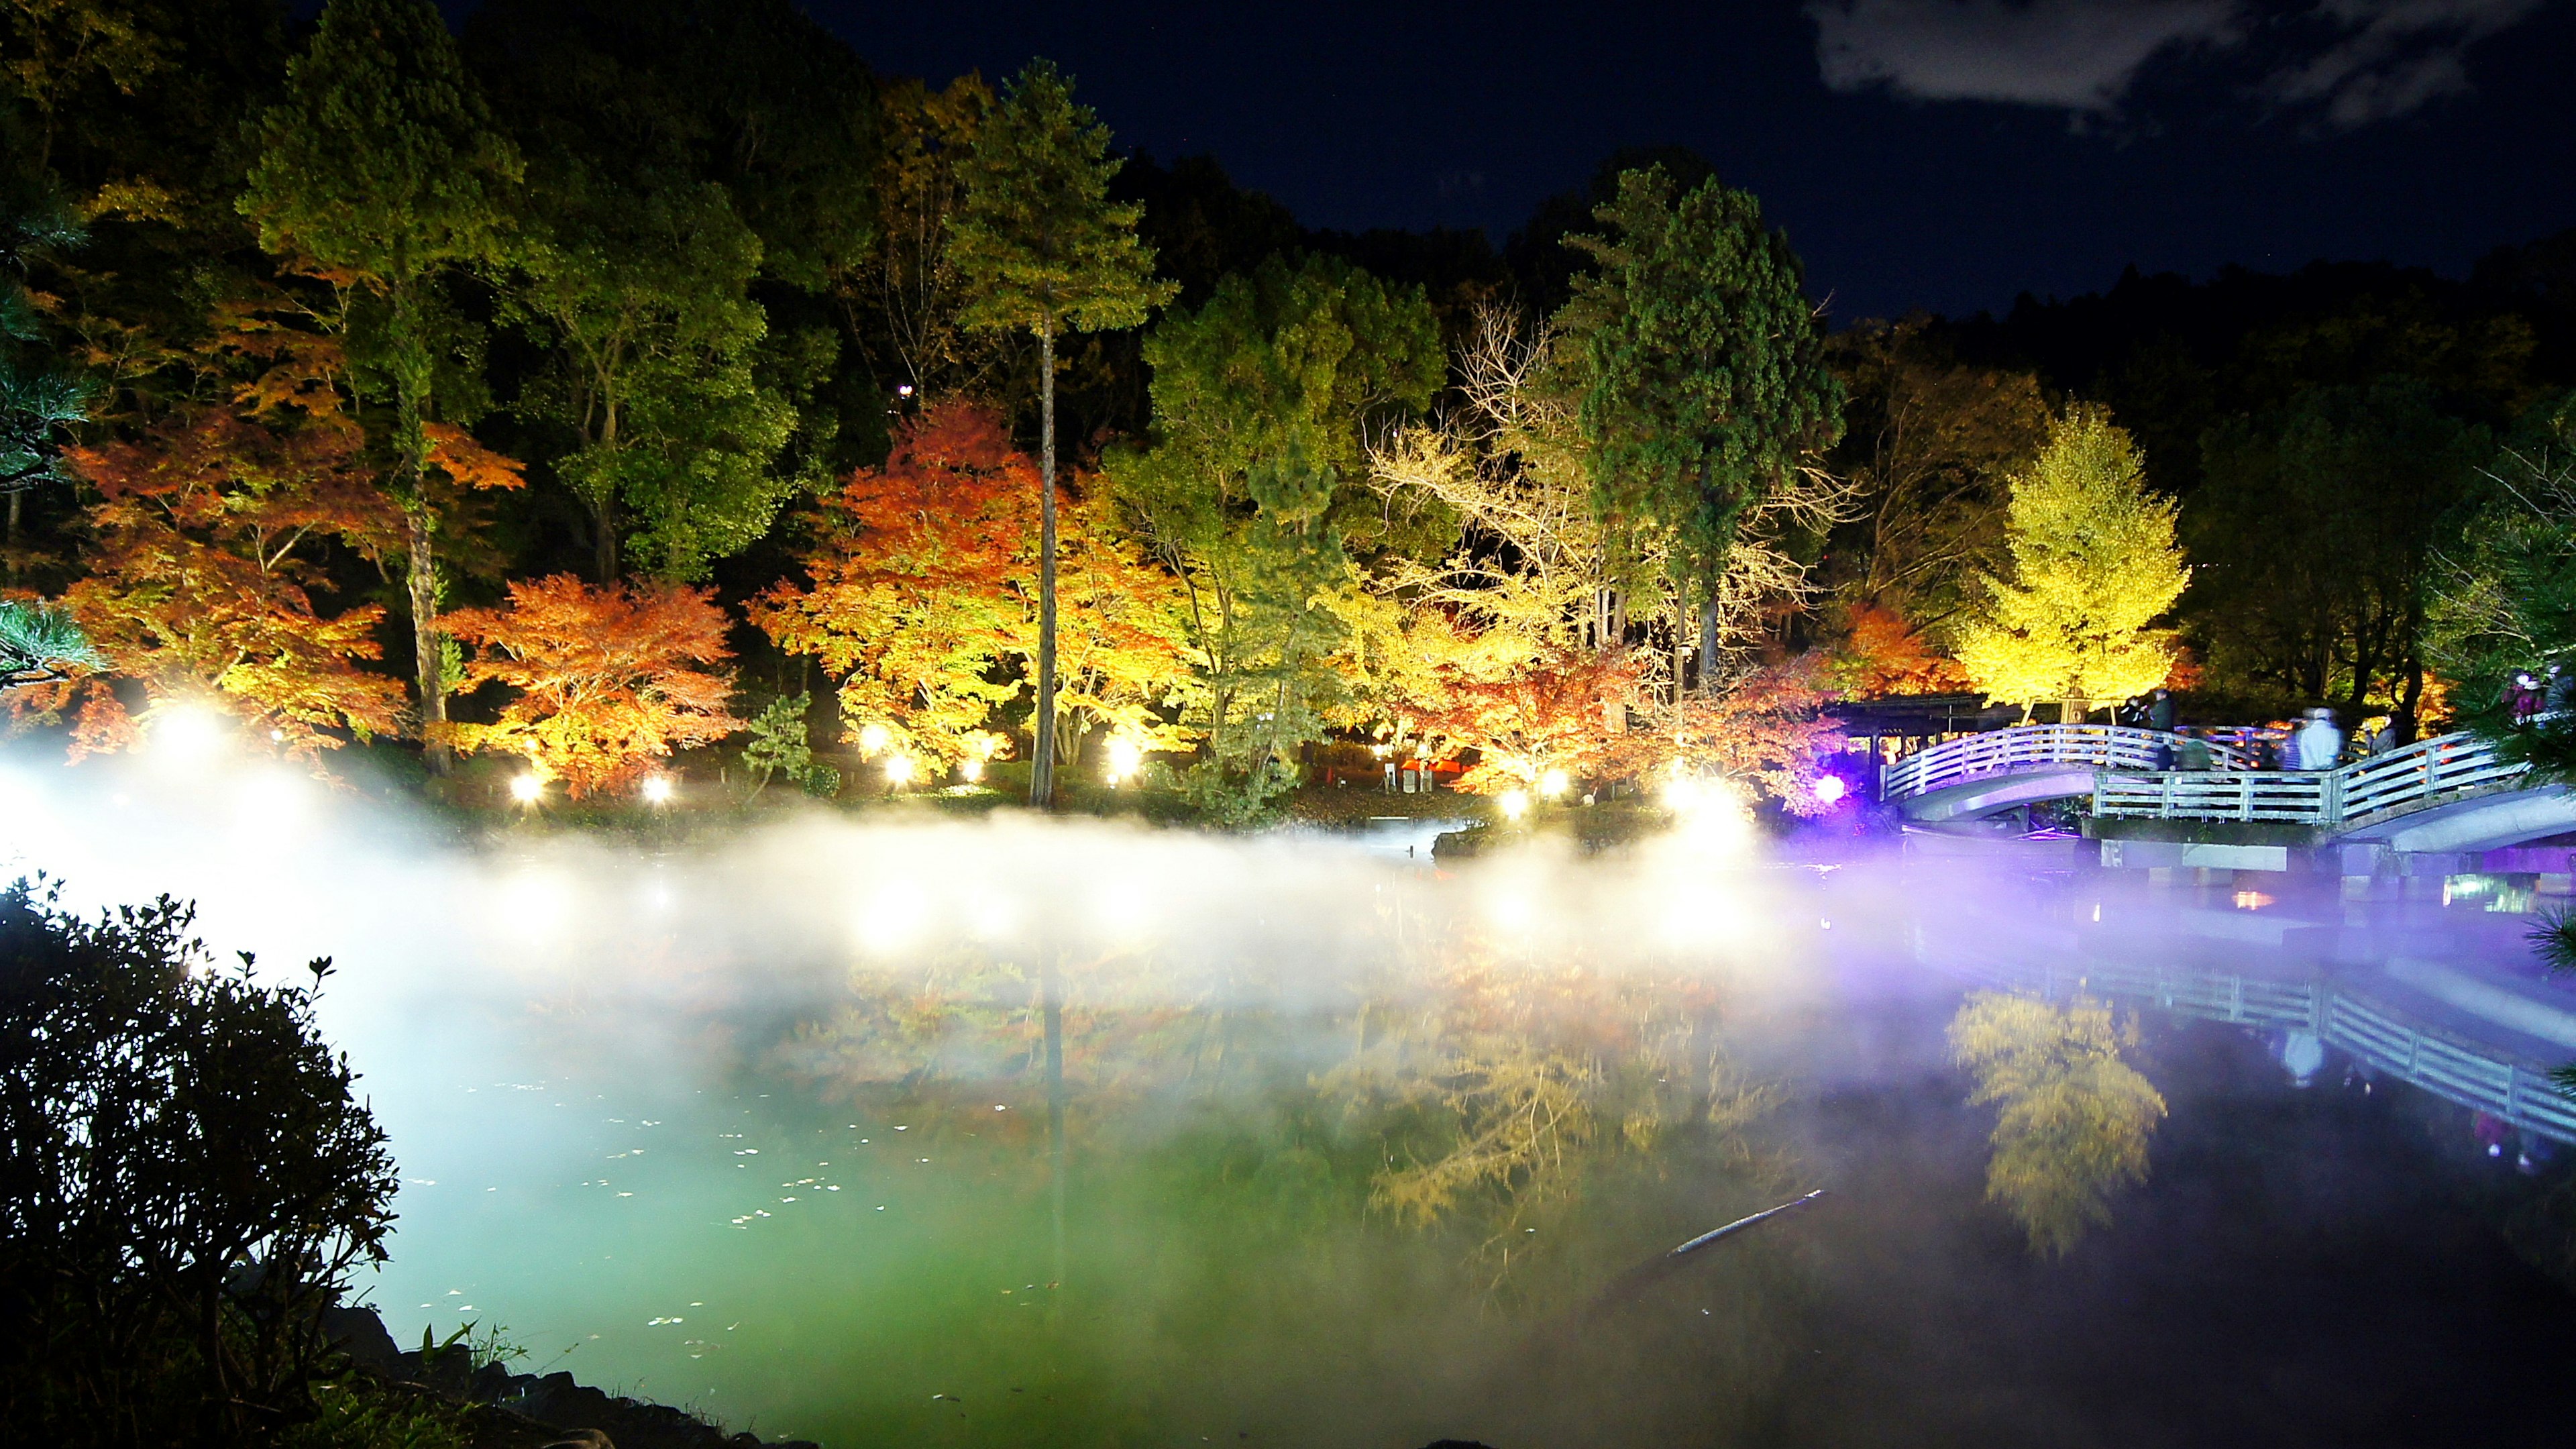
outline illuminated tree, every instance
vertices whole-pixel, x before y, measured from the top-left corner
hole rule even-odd
[[[1861,601],[1841,610],[1842,637],[1835,648],[1831,671],[1836,687],[1855,698],[1869,698],[1940,693],[1968,688],[1971,682],[1956,660],[1938,651],[1900,612],[1876,604]]]
[[[493,751],[521,755],[544,777],[563,780],[575,797],[622,785],[674,750],[711,743],[744,727],[727,712],[733,677],[706,668],[731,658],[724,640],[728,621],[709,590],[650,583],[592,586],[566,574],[508,585],[508,602],[499,608],[455,610],[437,620],[442,631],[476,648],[464,665],[463,693],[496,683],[514,691],[492,724],[452,723],[442,733],[462,753]]]
[[[69,460],[101,500],[89,510],[88,575],[69,586],[64,598],[119,675],[144,681],[155,699],[208,700],[236,713],[262,737],[297,755],[340,746],[342,733],[362,739],[397,731],[404,699],[400,684],[363,666],[380,658],[381,606],[363,603],[326,615],[312,593],[328,586],[327,553],[336,547],[374,561],[402,546],[404,519],[371,479],[354,426],[264,421],[221,408],[171,420],[134,442],[71,450]],[[83,751],[112,746],[130,735],[112,694],[92,690],[75,743]]]
[[[1360,723],[1369,707],[1350,687],[1370,666],[1359,656],[1374,608],[1355,549],[1383,529],[1386,509],[1366,483],[1367,437],[1426,408],[1442,376],[1436,324],[1418,288],[1395,288],[1337,258],[1268,261],[1250,275],[1227,278],[1201,309],[1168,313],[1146,340],[1154,418],[1150,447],[1113,453],[1106,467],[1162,562],[1180,577],[1187,591],[1188,639],[1203,690],[1193,696],[1187,722],[1207,735],[1208,751],[1192,787],[1210,809],[1227,818],[1248,819],[1295,779],[1286,761],[1333,717]]]
[[[1496,681],[1462,681],[1452,685],[1442,705],[1423,714],[1422,729],[1453,747],[1475,748],[1481,758],[1461,775],[1457,787],[1477,794],[1536,788],[1551,771],[1563,771],[1571,781],[1621,777],[1635,772],[1640,741],[1623,730],[1625,712],[1637,699],[1642,662],[1625,651],[1554,651]]]
[[[287,98],[261,116],[256,132],[261,151],[240,204],[269,249],[355,293],[348,320],[358,372],[393,403],[391,493],[405,515],[408,596],[421,715],[432,769],[445,768],[436,726],[445,718],[446,681],[435,623],[440,593],[437,565],[439,518],[430,475],[431,433],[456,324],[439,290],[446,277],[502,262],[508,198],[523,171],[517,152],[497,133],[439,12],[428,0],[330,0],[308,49],[290,67]]]
[[[1666,571],[1698,618],[1704,689],[1714,683],[1727,604],[1719,590],[1748,509],[1792,478],[1840,435],[1841,387],[1826,364],[1818,311],[1804,296],[1802,267],[1783,234],[1764,229],[1758,200],[1708,179],[1678,198],[1660,165],[1620,175],[1616,197],[1595,212],[1604,234],[1569,239],[1595,259],[1597,271],[1575,278],[1572,298],[1554,319],[1569,348],[1597,510],[1612,538],[1651,540],[1666,550]],[[1613,572],[1632,584],[1642,582],[1642,554],[1633,550],[1613,559]]]
[[[2147,1178],[2147,1142],[2168,1108],[2152,1084],[2122,1058],[2138,1042],[2134,1022],[2123,1027],[2106,1004],[2081,996],[2061,1006],[2028,997],[1982,992],[1971,996],[1948,1027],[1952,1058],[1977,1077],[1970,1105],[2000,1104],[1986,1197],[2005,1206],[2026,1228],[2032,1250],[2061,1257],[2090,1228],[2110,1222],[2109,1194]]]
[[[751,618],[788,652],[813,654],[840,684],[841,715],[852,729],[880,725],[904,752],[948,762],[981,755],[989,717],[1020,698],[1039,642],[1037,471],[990,410],[954,402],[933,406],[903,428],[884,468],[861,470],[821,502],[815,544],[803,560],[808,583],[777,585],[754,602]],[[1179,743],[1155,715],[1189,679],[1180,643],[1179,585],[1115,532],[1104,494],[1066,500],[1061,516],[1060,712],[1069,742],[1096,728],[1123,732],[1163,748]]]
[[[962,317],[968,328],[1032,331],[1039,340],[1041,431],[1038,653],[1035,661],[1037,742],[1032,763],[1030,800],[1041,808],[1051,803],[1057,680],[1057,574],[1055,340],[1060,332],[1118,330],[1142,324],[1150,309],[1171,299],[1177,288],[1152,278],[1153,250],[1134,235],[1141,207],[1107,201],[1106,188],[1119,163],[1107,155],[1109,135],[1090,110],[1073,102],[1069,81],[1048,62],[1034,61],[1015,79],[978,129],[971,155],[959,167],[964,199],[949,219],[949,261],[968,281],[971,299]]]
[[[2129,436],[2096,407],[2076,406],[2056,422],[2036,463],[2013,479],[2007,530],[2010,577],[1985,576],[1986,601],[1960,632],[1957,656],[1962,668],[1989,699],[2029,705],[2049,698],[2063,701],[2066,721],[2081,720],[2092,701],[2125,699],[2165,683],[2176,657],[2172,634],[2149,626],[2179,598],[2191,574],[2175,541],[2175,505],[2147,492],[2139,453]]]
[[[2554,779],[2576,781],[2576,717],[2544,710],[2539,718],[2517,719],[2511,701],[2517,677],[2576,672],[2576,392],[2546,399],[2530,410],[2487,466],[2482,496],[2429,606],[2428,656],[2443,675],[2457,681],[2470,725]]]
[[[1808,654],[1780,664],[1749,669],[1721,683],[1714,694],[1685,699],[1656,736],[1666,762],[1689,774],[1716,776],[1775,799],[1794,814],[1814,814],[1830,805],[1814,793],[1821,757],[1842,751],[1846,733],[1840,722],[1822,711],[1831,698],[1818,657]]]

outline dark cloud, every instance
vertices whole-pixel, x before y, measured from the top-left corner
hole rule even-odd
[[[2172,47],[2228,44],[2237,39],[2233,0],[1862,0],[1817,0],[1808,9],[1819,31],[1819,59],[1826,84],[1848,92],[1882,84],[1897,94],[1925,100],[1987,100],[2087,112],[2111,112],[2145,62]]]
[[[2284,105],[2320,105],[2328,123],[2347,128],[2402,115],[2435,98],[2469,90],[2465,53],[2471,45],[2510,27],[2538,11],[2545,0],[2324,0],[2315,13],[2341,31],[2340,37],[2321,52],[2275,72],[2266,83],[2265,92]]]
[[[2118,110],[2141,70],[2159,55],[2251,50],[2261,78],[2252,90],[2274,106],[2316,113],[2330,126],[2349,128],[2406,114],[2435,98],[2468,90],[2467,49],[2536,13],[2547,0],[2324,0],[2263,20],[2245,0],[1811,0],[1806,10],[1817,26],[1819,66],[1829,88],[1849,92],[1883,86],[1894,94],[1930,101],[1982,100],[2105,116]]]

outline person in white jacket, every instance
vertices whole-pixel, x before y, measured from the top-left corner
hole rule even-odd
[[[2343,734],[2335,725],[2332,710],[2318,708],[2305,711],[2306,722],[2295,734],[2296,768],[2307,770],[2326,770],[2334,768],[2343,743]]]

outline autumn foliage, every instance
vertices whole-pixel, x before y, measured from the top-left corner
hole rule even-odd
[[[1000,418],[976,404],[934,405],[902,429],[883,468],[859,470],[822,501],[814,544],[803,560],[807,583],[784,582],[754,600],[750,615],[787,652],[813,655],[840,684],[841,714],[849,725],[882,724],[905,751],[945,761],[962,758],[992,712],[1022,699],[1037,640],[1038,473],[1030,458],[1013,447]],[[1177,583],[1106,526],[1106,497],[1063,496],[1060,505],[1058,703],[1093,725],[1156,736],[1162,728],[1150,712],[1189,674],[1179,644]]]
[[[707,589],[654,584],[592,586],[566,574],[511,583],[504,607],[452,611],[438,619],[440,632],[474,648],[464,667],[463,694],[497,684],[513,692],[493,723],[450,723],[441,734],[460,753],[495,751],[523,756],[545,777],[562,780],[575,797],[619,786],[674,750],[709,743],[744,727],[728,713],[732,675],[707,668],[729,659],[725,616]]]
[[[1853,697],[1868,698],[1960,692],[1973,686],[1956,660],[1940,652],[1897,611],[1874,603],[1856,603],[1845,612],[1846,635],[1833,663],[1832,673],[1842,690]]]
[[[182,697],[222,706],[291,753],[305,754],[399,728],[405,697],[397,682],[362,666],[380,658],[381,607],[367,603],[326,614],[314,597],[329,584],[324,560],[335,548],[372,561],[399,543],[401,520],[365,470],[354,429],[329,426],[281,427],[219,409],[165,423],[134,442],[71,450],[67,459],[100,498],[90,511],[90,574],[70,585],[62,600],[118,674],[142,680],[156,700]],[[130,743],[134,732],[114,694],[94,683],[68,686],[39,705],[59,709],[81,695],[74,757]]]
[[[1816,655],[1806,655],[1752,670],[1728,688],[1712,696],[1684,699],[1665,745],[1672,762],[1690,773],[1717,775],[1773,797],[1793,813],[1813,813],[1825,807],[1812,792],[1820,758],[1845,749],[1846,731],[1841,722],[1822,711],[1832,697]]]
[[[1461,774],[1457,789],[1486,794],[1533,786],[1550,770],[1563,770],[1572,778],[1623,776],[1634,771],[1639,740],[1625,731],[1627,708],[1636,701],[1644,662],[1628,651],[1595,651],[1548,648],[1532,664],[1498,680],[1465,680],[1450,685],[1444,705],[1422,717],[1423,733],[1478,753],[1478,761]]]

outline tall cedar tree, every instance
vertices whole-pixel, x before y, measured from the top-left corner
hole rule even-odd
[[[1595,211],[1606,232],[1573,239],[1597,264],[1554,320],[1568,341],[1581,393],[1580,418],[1591,452],[1596,507],[1615,535],[1649,535],[1666,542],[1675,584],[1700,606],[1702,689],[1714,688],[1720,624],[1716,598],[1742,513],[1841,435],[1842,387],[1826,364],[1820,316],[1803,293],[1803,269],[1783,233],[1764,229],[1757,198],[1707,179],[1675,201],[1673,181],[1659,165],[1621,174],[1615,199]]]
[[[624,784],[675,749],[707,744],[744,727],[727,712],[733,676],[703,668],[731,658],[725,642],[728,621],[709,590],[649,583],[590,586],[568,574],[510,583],[504,607],[453,611],[437,620],[442,631],[476,647],[463,669],[465,693],[496,683],[516,692],[491,724],[448,723],[441,733],[459,752],[497,751],[522,755],[543,777],[563,780],[575,798]]]
[[[955,401],[934,405],[904,427],[884,468],[861,470],[822,501],[815,545],[803,560],[810,585],[782,582],[753,603],[751,616],[785,651],[815,655],[840,684],[840,714],[850,727],[884,726],[904,753],[949,763],[981,752],[989,718],[1021,694],[1007,670],[1030,659],[1038,645],[1036,465],[1011,443],[1001,418],[981,406]],[[1083,496],[1062,497],[1061,707],[1072,739],[1095,728],[1116,731],[1160,747],[1182,742],[1153,713],[1186,684],[1190,673],[1180,644],[1180,584],[1116,534],[1106,493]]]
[[[488,108],[464,70],[455,42],[430,0],[331,0],[307,51],[290,66],[287,99],[263,114],[258,127],[262,150],[240,204],[269,250],[321,273],[354,292],[352,351],[394,405],[390,491],[406,517],[407,588],[423,734],[431,768],[443,771],[446,678],[436,621],[440,591],[436,559],[440,518],[426,474],[445,336],[451,331],[438,290],[456,272],[493,268],[505,259],[505,218],[523,167],[515,148],[494,130]]]
[[[950,219],[950,263],[968,280],[971,296],[962,321],[973,329],[1028,329],[1039,341],[1041,410],[1039,645],[1036,669],[1036,741],[1031,770],[1031,803],[1043,808],[1052,802],[1056,697],[1057,570],[1055,340],[1059,332],[1119,330],[1138,325],[1178,289],[1153,277],[1154,251],[1134,233],[1141,206],[1108,202],[1106,190],[1120,163],[1108,157],[1109,135],[1090,109],[1073,102],[1070,79],[1040,59],[1023,70],[979,129],[972,154],[960,166],[965,197]]]
[[[2038,460],[2012,482],[2007,529],[2011,577],[1986,576],[1987,603],[1961,630],[1957,661],[1989,699],[2024,704],[2060,699],[2068,722],[2082,719],[2093,702],[2125,699],[2166,683],[2178,655],[2170,632],[2149,627],[2182,594],[2191,574],[2175,541],[2175,506],[2147,491],[2137,445],[2098,408],[2078,406],[2057,421]]]

